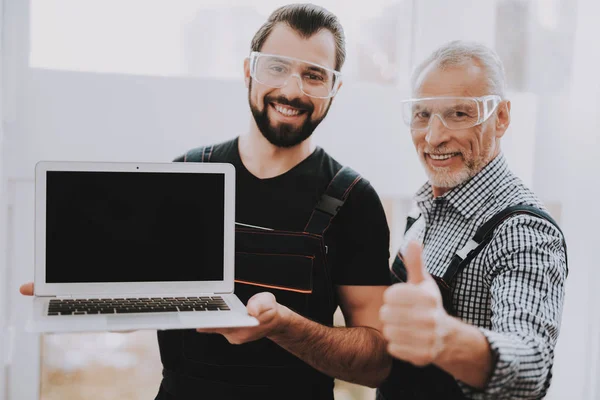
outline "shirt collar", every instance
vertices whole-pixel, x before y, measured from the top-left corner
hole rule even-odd
[[[439,198],[444,199],[460,213],[465,219],[470,219],[493,194],[498,187],[503,184],[510,172],[504,155],[501,153],[489,163],[478,173],[472,178],[460,185],[452,189]],[[432,207],[434,202],[432,185],[428,182],[418,190],[415,196],[416,203],[423,213],[428,214]]]

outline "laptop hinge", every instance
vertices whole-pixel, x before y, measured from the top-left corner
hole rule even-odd
[[[54,296],[51,297],[54,297],[58,299],[68,299],[72,298],[72,295],[58,295]]]

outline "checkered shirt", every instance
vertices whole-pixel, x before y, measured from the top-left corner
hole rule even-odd
[[[452,299],[458,317],[465,322],[478,327],[488,340],[495,361],[490,381],[484,391],[476,390],[458,381],[466,397],[476,399],[504,398],[511,399],[543,398],[551,382],[554,349],[558,336],[563,304],[565,279],[567,275],[566,252],[560,231],[548,221],[527,214],[520,214],[508,218],[497,227],[490,243],[451,281]],[[428,182],[416,193],[416,214],[422,215],[405,234],[400,254],[409,240],[419,240],[424,246],[424,258],[428,270],[431,274],[441,277],[449,266],[452,258],[487,220],[505,208],[515,205],[535,206],[545,211],[543,204],[509,169],[504,156],[500,154],[472,179],[437,198],[433,197],[432,187]]]

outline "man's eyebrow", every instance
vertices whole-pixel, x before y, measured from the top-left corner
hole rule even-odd
[[[311,64],[308,61],[298,60],[307,63],[307,66],[305,70],[318,72],[325,75],[329,72],[328,68],[317,65]],[[286,58],[284,58],[276,56],[271,56],[273,62],[274,61],[284,63],[284,64],[289,65],[293,63],[293,61]]]
[[[464,109],[472,109],[477,108],[477,104],[471,102],[467,103],[461,102],[463,103],[458,103],[454,105],[454,107]]]
[[[328,71],[324,67],[320,67],[315,65],[308,65],[306,70],[318,72],[322,74],[326,74]]]
[[[291,64],[291,61],[284,58],[282,58],[274,56],[273,58],[272,56],[272,60],[275,61],[283,63],[287,65]]]

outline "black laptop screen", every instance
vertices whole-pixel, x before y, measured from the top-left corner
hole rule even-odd
[[[98,172],[47,171],[46,231],[46,283],[202,281],[223,279],[224,200],[225,178],[223,174],[211,173]]]

